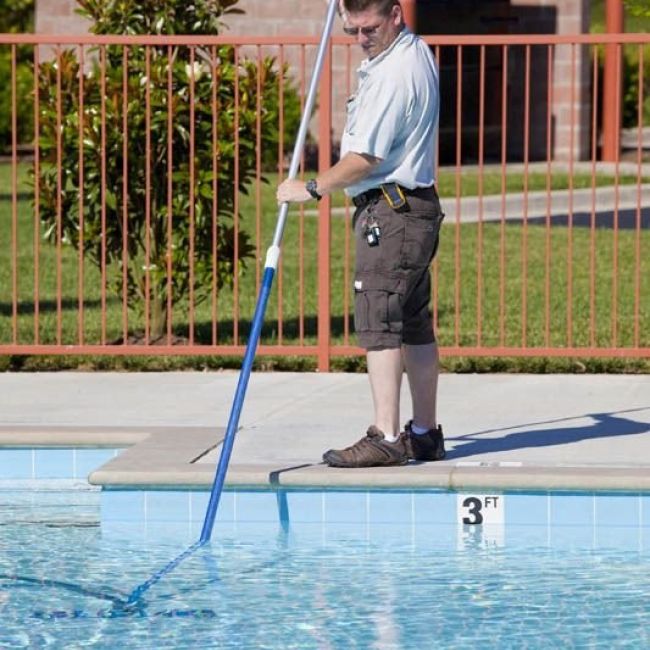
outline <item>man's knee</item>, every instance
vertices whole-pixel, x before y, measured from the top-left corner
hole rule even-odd
[[[406,322],[403,331],[403,343],[406,345],[418,346],[436,343],[435,333],[431,317]]]

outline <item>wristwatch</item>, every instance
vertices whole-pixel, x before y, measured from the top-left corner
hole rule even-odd
[[[306,182],[305,187],[307,191],[312,197],[318,201],[322,199],[322,195],[318,192],[317,187],[317,183],[316,179],[311,179]]]

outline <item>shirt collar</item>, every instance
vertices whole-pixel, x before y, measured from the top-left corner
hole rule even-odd
[[[389,46],[388,48],[372,59],[367,58],[362,61],[358,70],[360,75],[366,75],[370,73],[374,67],[380,63],[393,51],[413,33],[408,28],[405,24],[394,40]]]

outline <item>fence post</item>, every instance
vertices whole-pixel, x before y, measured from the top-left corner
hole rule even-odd
[[[410,30],[417,34],[417,0],[401,0],[401,3],[404,21]]]
[[[322,372],[328,372],[330,365],[331,310],[330,289],[330,252],[331,230],[331,196],[324,196],[318,207],[318,316],[317,346],[318,350],[318,370]],[[319,172],[323,172],[332,165],[332,46],[330,41],[328,52],[324,62],[321,74],[319,96],[318,164]]]
[[[603,131],[602,160],[613,162],[617,160],[619,153],[621,124],[620,119],[620,108],[622,87],[621,80],[621,64],[617,53],[620,46],[614,43],[605,45],[605,53],[603,87],[603,106],[602,125]],[[607,34],[616,33],[623,33],[624,27],[623,0],[606,0],[606,30]]]

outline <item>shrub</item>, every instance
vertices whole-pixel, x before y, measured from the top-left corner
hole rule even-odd
[[[637,45],[629,49],[625,47],[623,57],[623,84],[622,115],[623,127],[628,128],[638,127],[639,121],[639,108],[638,104],[639,96],[639,49]],[[642,99],[641,119],[642,125],[650,125],[650,47],[645,46],[643,50],[643,81],[641,85]]]
[[[632,16],[641,17],[646,17],[650,18],[650,7],[648,4],[647,0],[626,0],[625,3],[626,8],[627,8]]]
[[[17,126],[16,140],[18,144],[29,144],[33,138],[33,105],[32,101],[33,89],[33,77],[32,66],[27,58],[26,48],[19,46],[16,50],[16,104]],[[12,145],[12,112],[11,59],[12,55],[10,46],[4,46],[0,51],[0,79],[5,79],[6,83],[0,85],[0,150],[7,152]]]
[[[621,106],[622,116],[622,127],[627,128],[635,128],[638,124],[639,55],[639,47],[635,45],[622,46],[622,102]],[[647,32],[650,27],[650,6],[647,0],[625,0],[625,30],[629,32]],[[650,125],[650,47],[644,45],[643,50],[644,63],[643,68],[644,83],[642,85],[643,98],[642,113],[642,125]],[[605,0],[593,0],[591,10],[592,22],[591,29],[592,33],[605,33]],[[604,46],[600,46],[595,49],[598,57],[599,75],[602,80],[605,50]],[[599,103],[599,113],[602,109],[602,85],[601,83]]]
[[[100,269],[105,263],[110,286],[119,295],[126,277],[129,306],[150,305],[151,340],[158,338],[165,329],[167,297],[170,291],[175,305],[187,304],[190,295],[195,305],[210,295],[213,279],[219,288],[231,283],[236,273],[240,273],[254,250],[245,231],[235,232],[233,220],[236,191],[245,192],[256,172],[258,74],[261,86],[261,151],[278,150],[278,74],[273,58],[266,58],[259,64],[242,58],[236,62],[232,46],[196,49],[194,60],[188,47],[134,47],[127,51],[127,193],[123,196],[124,51],[121,47],[109,46],[94,52],[91,69],[84,73],[83,113],[78,102],[80,64],[74,51],[61,51],[57,59],[42,66],[40,80],[41,129],[39,144],[43,162],[40,183],[41,216],[51,241],[59,238],[85,253]],[[235,10],[236,0],[197,0],[190,5],[181,0],[161,0],[106,2],[102,0],[78,0],[83,14],[94,21],[93,33],[214,34],[221,26],[220,17]],[[62,124],[62,166],[56,167],[57,133],[56,88],[61,86]],[[83,231],[80,226],[79,203],[79,146],[84,152]],[[191,128],[194,132],[194,183],[191,187]],[[239,150],[234,144],[236,102],[238,107]],[[147,196],[147,123],[149,123],[149,192]],[[168,182],[170,173],[173,190],[171,211],[168,215]],[[128,213],[128,234],[123,229],[123,207],[125,200]],[[218,143],[213,153],[213,117],[217,123]],[[212,228],[213,201],[217,208],[217,229]],[[122,264],[125,235],[129,262]],[[79,120],[83,120],[83,143],[79,143]],[[215,278],[213,237],[218,251]],[[168,74],[172,83],[171,106],[168,97]],[[213,91],[216,95],[216,119],[212,111]],[[238,184],[234,183],[236,160],[238,164]],[[172,149],[171,166],[168,157],[169,137]],[[213,169],[213,154],[217,157],[216,178]],[[172,116],[172,130],[168,132],[169,110]],[[102,130],[102,110],[106,117],[106,129]],[[172,272],[170,283],[167,268],[170,259]],[[105,142],[105,164],[102,160],[103,138]],[[189,97],[193,96],[193,124]],[[190,202],[193,206],[193,224],[190,218]],[[56,204],[59,185],[61,204]],[[104,79],[101,63],[106,60]]]
[[[31,55],[31,49],[24,46],[16,46],[16,84],[17,126],[17,143],[22,144],[30,143],[33,136],[33,107],[31,96],[33,89],[33,76],[30,65]],[[11,64],[12,53],[11,46],[5,45],[0,48],[0,79],[5,80],[0,86],[0,149],[5,151],[12,146],[12,107]],[[0,0],[0,33],[21,33],[31,31],[33,27],[34,5],[34,0]]]
[[[636,128],[639,123],[639,109],[638,105],[639,89],[639,49],[637,45],[625,46],[621,49],[621,72],[622,76],[621,83],[622,90],[621,103],[621,122],[623,128]],[[641,114],[641,125],[650,125],[650,47],[643,46],[643,81],[641,88],[643,98]],[[605,100],[603,93],[604,89],[603,85],[605,60],[605,46],[598,46],[594,52],[598,60],[598,72],[600,81],[598,103],[598,113],[602,116],[602,107]]]

